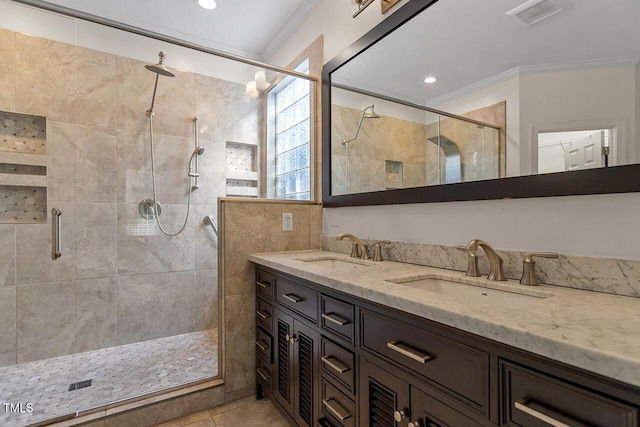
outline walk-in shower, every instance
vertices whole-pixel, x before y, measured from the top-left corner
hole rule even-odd
[[[166,235],[171,237],[176,236],[183,232],[187,225],[190,211],[192,192],[200,188],[198,182],[199,175],[197,157],[204,153],[204,147],[198,145],[198,117],[193,118],[194,126],[194,140],[195,148],[189,159],[187,175],[187,206],[183,224],[177,232],[167,232],[160,222],[160,217],[162,212],[162,208],[158,200],[156,188],[155,156],[154,141],[154,129],[153,125],[154,109],[159,79],[160,75],[168,77],[175,77],[175,74],[168,69],[164,64],[166,56],[165,52],[159,51],[159,63],[145,65],[146,69],[156,74],[152,98],[150,107],[146,112],[149,122],[150,153],[153,199],[146,199],[140,203],[139,211],[146,218],[154,218],[161,232]],[[192,178],[195,182],[192,186]]]
[[[222,198],[247,195],[237,189],[263,190],[258,153],[266,153],[268,123],[261,118],[271,92],[254,99],[246,97],[246,83],[262,68],[275,88],[293,82],[291,88],[305,87],[311,95],[317,90],[315,77],[224,54],[202,47],[134,32],[82,21],[77,15],[62,20],[51,2],[42,2],[47,11],[0,0],[0,16],[12,17],[0,23],[0,41],[9,40],[7,72],[21,88],[8,108],[0,99],[0,118],[9,113],[26,117],[17,123],[37,142],[0,144],[0,158],[36,161],[29,171],[47,173],[28,180],[45,187],[42,221],[10,223],[0,220],[0,397],[10,408],[0,411],[0,427],[37,427],[64,420],[65,425],[90,422],[111,425],[150,427],[191,411],[200,411],[221,403],[231,395],[240,398],[252,393],[252,336],[255,326],[241,320],[254,295],[250,283],[238,285],[247,293],[225,295],[242,277],[236,253],[250,243],[238,232],[229,229],[257,204],[239,200],[232,202],[239,210],[234,219],[218,200]],[[293,126],[283,139],[295,143],[280,154],[298,168],[298,142],[313,143],[316,99],[308,95],[287,111],[308,115],[308,125]],[[158,230],[159,200],[162,204],[161,225],[168,235]],[[95,50],[95,37],[100,37],[105,50]],[[35,146],[42,150],[36,154],[28,152]],[[48,215],[55,208],[62,216]],[[225,364],[224,354],[234,358]],[[299,123],[297,114],[287,116]]]

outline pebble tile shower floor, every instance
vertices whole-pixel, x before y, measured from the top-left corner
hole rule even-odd
[[[20,427],[76,412],[98,407],[193,382],[217,376],[218,372],[218,342],[217,330],[208,330],[131,344],[0,368],[0,398],[3,402],[33,404],[33,412],[7,412],[4,404],[0,409],[0,424],[4,427]],[[70,391],[70,385],[87,380],[92,380],[91,386]]]

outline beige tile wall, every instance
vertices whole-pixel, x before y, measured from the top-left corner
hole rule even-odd
[[[47,117],[47,154],[48,206],[62,209],[62,258],[51,261],[51,224],[0,224],[0,367],[126,343],[218,327],[218,243],[210,228],[201,223],[204,215],[217,215],[217,198],[225,193],[225,144],[227,140],[253,142],[257,139],[257,107],[244,96],[244,85],[177,70],[175,78],[160,77],[154,117],[158,198],[163,205],[162,224],[172,232],[181,226],[186,210],[187,183],[186,179],[187,161],[193,149],[194,117],[199,116],[200,142],[206,152],[200,157],[201,189],[195,192],[185,232],[175,238],[161,235],[155,225],[138,215],[138,202],[152,197],[147,110],[150,104],[155,77],[140,61],[0,29],[0,110]]]
[[[225,394],[246,390],[250,394],[253,390],[254,381],[255,349],[255,280],[254,265],[247,260],[250,253],[312,249],[319,249],[321,244],[321,205],[305,202],[247,201],[228,199],[222,199],[221,204],[224,232],[224,245],[222,256],[224,260],[225,320]],[[293,232],[281,232],[281,220],[283,212],[291,212],[293,216]]]

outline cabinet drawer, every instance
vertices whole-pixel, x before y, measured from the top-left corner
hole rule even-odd
[[[263,387],[265,392],[271,394],[272,386],[272,365],[264,360],[258,356],[256,363],[256,375],[259,382]]]
[[[273,310],[272,305],[260,299],[256,299],[256,320],[257,324],[266,330],[267,332],[272,333],[272,322]]]
[[[272,338],[269,334],[258,327],[256,330],[256,339],[255,343],[257,354],[269,363],[273,363],[272,354]]]
[[[353,344],[354,334],[354,329],[355,309],[353,305],[335,299],[327,296],[321,295],[321,325],[322,329],[326,330]]]
[[[489,354],[441,336],[380,315],[361,310],[362,347],[418,373],[428,380],[454,393],[459,399],[484,413],[488,411],[488,387]]]
[[[322,372],[330,376],[353,395],[354,393],[355,369],[355,357],[353,353],[323,338],[321,340],[321,358]]]
[[[539,427],[553,425],[579,427],[638,427],[638,409],[620,402],[547,375],[504,361],[500,362],[502,375],[501,400],[502,425],[508,426],[531,427]]]
[[[257,269],[256,272],[256,291],[257,295],[269,301],[273,301],[274,278],[273,274]]]
[[[350,427],[355,426],[355,416],[356,412],[355,403],[349,398],[341,392],[329,382],[322,378],[322,392],[321,415],[327,419],[331,425]]]
[[[318,317],[318,293],[315,291],[298,284],[282,278],[278,277],[276,281],[276,300],[283,305],[300,314],[316,322]]]

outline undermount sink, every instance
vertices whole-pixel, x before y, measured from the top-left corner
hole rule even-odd
[[[296,260],[315,265],[320,266],[327,269],[336,270],[345,270],[358,269],[364,267],[369,267],[370,265],[364,262],[357,259],[348,259],[336,257],[324,256],[326,257],[303,258],[299,258]]]
[[[439,275],[426,275],[428,276],[412,277],[386,280],[390,282],[426,291],[463,299],[470,301],[499,307],[510,308],[515,308],[550,297],[551,295],[543,291],[524,289],[514,289],[513,291],[496,288],[500,287],[517,286],[519,285],[506,285],[501,282],[495,284],[480,284],[468,283],[478,279],[470,278],[455,278],[443,277]]]

